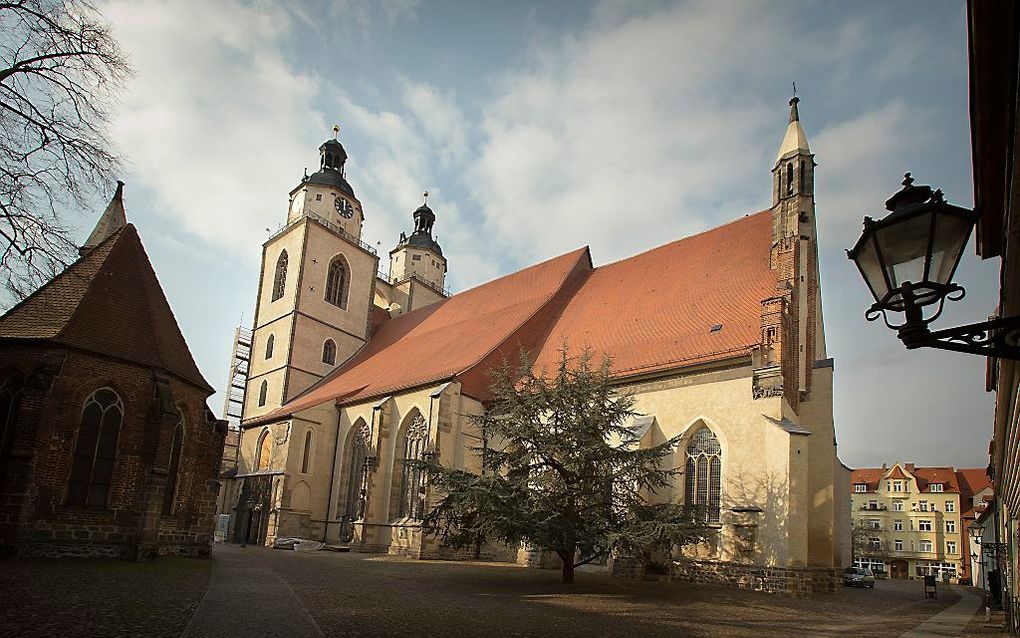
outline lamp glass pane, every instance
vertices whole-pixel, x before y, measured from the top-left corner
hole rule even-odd
[[[855,261],[876,300],[880,301],[889,291],[878,256],[874,237],[870,236],[855,256]]]
[[[876,235],[884,260],[886,269],[893,287],[897,288],[907,281],[917,283],[923,280],[929,243],[931,212],[925,212],[916,216],[906,218],[877,230]]]
[[[966,217],[943,212],[938,215],[929,276],[929,280],[944,284],[948,283],[963,252],[973,224],[972,220]]]

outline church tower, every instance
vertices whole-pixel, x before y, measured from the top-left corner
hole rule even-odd
[[[791,313],[795,316],[797,325],[796,368],[797,390],[802,397],[810,390],[814,363],[826,359],[821,307],[814,192],[814,172],[816,164],[800,121],[798,107],[799,99],[795,95],[790,101],[789,123],[773,168],[772,191],[773,257],[774,265],[789,264],[784,273],[791,296]]]
[[[319,170],[303,177],[290,194],[286,225],[271,235],[264,245],[254,325],[250,368],[243,415],[245,419],[264,414],[299,394],[345,361],[367,341],[369,321],[378,257],[373,249],[360,240],[364,217],[361,205],[345,175],[346,152],[336,137],[340,127],[334,127],[334,137],[321,144]]]
[[[428,204],[428,194],[426,190],[423,204],[413,212],[414,230],[410,236],[402,232],[396,247],[390,250],[389,279],[377,282],[375,303],[389,311],[392,317],[436,302],[448,296],[445,287],[447,264],[440,245],[432,235],[432,229],[437,217]]]

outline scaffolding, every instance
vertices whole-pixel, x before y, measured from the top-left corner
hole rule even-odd
[[[252,330],[239,326],[235,331],[234,343],[227,383],[223,413],[223,417],[228,423],[229,430],[226,440],[225,448],[229,448],[233,442],[233,450],[224,449],[222,471],[227,471],[236,469],[239,436],[251,356],[252,342]]]

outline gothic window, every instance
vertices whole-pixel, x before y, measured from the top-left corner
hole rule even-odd
[[[260,386],[258,401],[258,406],[261,407],[266,405],[267,397],[268,385],[266,380],[263,380]]]
[[[163,511],[164,515],[173,515],[175,511],[175,506],[177,502],[184,433],[183,415],[178,421],[174,431],[171,447],[169,461]]]
[[[305,435],[303,448],[301,470],[302,473],[308,473],[309,468],[312,439],[312,434],[311,430],[307,430]]]
[[[786,177],[786,191],[788,195],[793,193],[793,167],[792,162],[788,162],[787,166]]]
[[[336,344],[332,339],[328,339],[323,343],[322,356],[322,362],[330,365],[334,365],[336,360]]]
[[[107,505],[123,413],[123,405],[117,394],[111,388],[102,388],[92,393],[84,403],[69,482],[67,500],[68,505],[104,509]]]
[[[285,289],[288,263],[288,255],[285,249],[280,255],[277,262],[275,272],[272,296],[271,300],[275,301],[283,297]]]
[[[424,487],[422,471],[413,464],[423,458],[427,436],[427,424],[419,412],[413,418],[405,433],[400,499],[398,517],[405,518],[420,519],[424,513]]]
[[[800,160],[800,172],[799,176],[800,192],[806,193],[806,164],[804,160]]]
[[[274,335],[270,334],[267,340],[266,348],[265,353],[265,359],[267,360],[271,358],[273,354],[274,344],[275,339]]]
[[[271,450],[272,440],[268,429],[264,429],[258,440],[256,448],[255,464],[254,465],[256,471],[268,470],[270,466],[271,456]]]
[[[20,407],[23,385],[23,381],[19,374],[8,376],[0,385],[0,458],[5,456],[13,438],[15,425]],[[0,472],[0,478],[4,474]]]
[[[721,448],[717,438],[707,427],[702,427],[693,435],[686,449],[687,456],[685,478],[686,504],[705,508],[705,521],[715,523],[719,522],[721,491]]]
[[[362,420],[361,427],[353,430],[349,436],[346,473],[347,479],[343,505],[342,518],[351,521],[363,518],[365,491],[364,481],[365,475],[365,464],[367,453],[368,429]]]
[[[347,287],[349,280],[348,269],[342,256],[337,254],[331,261],[328,267],[325,290],[325,301],[335,306],[346,309],[347,301]]]

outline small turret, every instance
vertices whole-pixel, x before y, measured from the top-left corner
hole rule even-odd
[[[390,253],[390,280],[397,281],[414,276],[426,282],[438,291],[443,291],[447,266],[440,244],[432,237],[432,230],[437,217],[428,204],[428,192],[425,191],[423,204],[413,212],[414,230],[409,236],[402,232],[398,244]]]
[[[114,195],[88,238],[78,251],[82,257],[117,231],[127,225],[126,215],[123,200],[123,192],[124,182],[117,180],[117,185]]]

